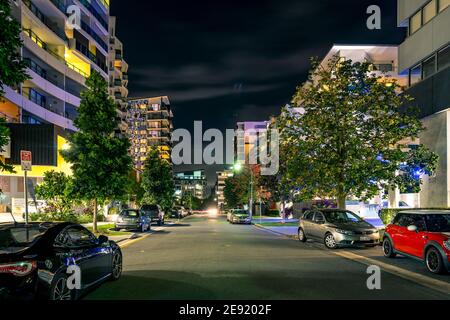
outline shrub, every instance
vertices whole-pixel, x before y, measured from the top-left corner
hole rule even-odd
[[[268,210],[266,214],[267,216],[272,217],[279,217],[280,215],[280,211],[278,210],[270,209],[272,210]]]

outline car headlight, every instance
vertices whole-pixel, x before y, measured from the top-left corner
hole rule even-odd
[[[116,221],[120,223],[124,222],[123,221],[123,219],[119,217],[119,219],[118,217]]]
[[[335,231],[341,234],[350,235],[354,235],[354,232],[352,231],[340,229],[335,229]]]
[[[443,242],[444,247],[448,250],[450,250],[450,239],[447,240]]]

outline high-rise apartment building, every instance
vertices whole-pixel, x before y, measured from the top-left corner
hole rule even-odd
[[[98,72],[109,82],[109,45],[110,41],[109,28],[109,0],[10,0],[12,17],[18,21],[22,29],[21,36],[23,43],[21,54],[28,67],[27,69],[30,79],[14,88],[5,86],[5,96],[0,101],[0,116],[6,119],[11,129],[11,142],[2,156],[9,163],[15,166],[16,173],[12,174],[3,172],[0,176],[0,187],[4,191],[3,204],[14,211],[12,204],[16,198],[23,198],[23,176],[18,159],[20,150],[28,150],[33,152],[33,170],[28,173],[29,180],[34,184],[42,179],[46,171],[52,170],[70,173],[70,167],[62,158],[59,151],[67,146],[66,135],[77,130],[73,122],[77,115],[77,110],[80,104],[81,91],[86,90],[85,81],[94,69]],[[75,8],[79,9],[79,19],[72,19]]]
[[[107,64],[108,56],[108,47],[107,43],[109,36],[108,24],[109,14],[109,1],[99,0],[90,1],[84,0],[25,0],[21,1],[12,1],[12,16],[21,23],[23,44],[22,55],[28,66],[28,72],[31,78],[16,88],[6,88],[5,101],[0,102],[0,113],[11,122],[38,124],[43,123],[50,123],[72,131],[76,130],[73,124],[80,101],[80,93],[85,87],[85,80],[90,74],[92,70],[96,70],[108,81],[108,74]],[[76,5],[80,8],[81,18],[79,29],[73,28],[67,23],[68,19],[67,8],[71,5]]]
[[[398,26],[407,28],[407,37],[399,47],[399,71],[408,77],[408,88],[405,92],[415,99],[414,104],[420,109],[420,117],[426,129],[420,136],[420,142],[439,155],[439,166],[435,176],[431,177],[425,176],[420,195],[420,207],[450,207],[450,130],[450,31],[450,0],[398,0]]]
[[[124,50],[122,42],[116,37],[116,17],[109,17],[109,32],[110,36],[109,41],[109,91],[110,95],[114,100],[118,107],[118,116],[120,120],[120,124],[118,129],[118,133],[126,134],[127,130],[126,114],[128,91],[127,87],[128,85],[128,65],[124,58]]]
[[[129,100],[126,114],[128,136],[132,145],[131,149],[131,153],[136,171],[142,170],[150,147],[157,147],[160,153],[160,157],[170,162],[171,154],[171,135],[173,128],[172,120],[173,116],[169,99],[166,95],[161,97],[132,99]]]
[[[235,141],[235,161],[245,164],[250,164],[251,152],[258,158],[258,131],[262,130],[266,130],[269,123],[269,121],[249,121],[245,122],[238,122],[236,125],[236,133],[240,132],[243,134],[236,134]]]

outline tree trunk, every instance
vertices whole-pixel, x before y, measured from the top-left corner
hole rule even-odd
[[[338,195],[337,200],[338,203],[337,204],[338,208],[344,210],[346,209],[346,195]]]
[[[98,211],[97,203],[97,199],[94,199],[94,206],[93,223],[93,231],[94,233],[98,233],[97,222],[97,209]]]

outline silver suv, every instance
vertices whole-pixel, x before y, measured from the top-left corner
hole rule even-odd
[[[374,226],[363,220],[351,211],[336,209],[319,209],[305,212],[299,222],[298,237],[301,242],[306,242],[308,238],[322,241],[328,249],[335,249],[341,246],[354,246],[358,245],[367,246],[374,246],[379,245],[379,241],[380,237],[379,232]]]

